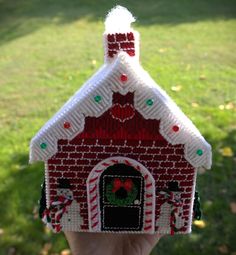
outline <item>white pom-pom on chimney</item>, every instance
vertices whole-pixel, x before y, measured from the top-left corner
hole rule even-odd
[[[104,53],[105,63],[109,63],[113,62],[119,52],[123,51],[127,53],[132,59],[139,61],[139,33],[133,30],[130,24],[136,20],[131,13],[124,7],[118,5],[109,11],[106,17],[105,23],[104,42]]]

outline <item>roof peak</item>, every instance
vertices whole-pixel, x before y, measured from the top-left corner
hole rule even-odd
[[[38,133],[31,141],[30,158],[30,162],[41,160],[45,161],[57,152],[57,141],[60,139],[70,140],[83,131],[85,126],[86,117],[99,117],[112,107],[113,101],[112,102],[113,93],[119,92],[123,96],[130,92],[134,93],[134,108],[147,120],[160,120],[160,133],[171,145],[184,144],[184,149],[185,159],[196,168],[203,167],[210,168],[211,162],[211,148],[190,120],[182,112],[172,100],[152,79],[146,71],[125,52],[120,52],[115,59],[115,61],[109,65],[105,65],[77,92],[74,97],[67,102],[64,106]],[[120,78],[125,75],[125,80]]]

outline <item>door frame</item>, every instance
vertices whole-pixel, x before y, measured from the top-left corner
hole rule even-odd
[[[139,171],[144,178],[144,191],[143,224],[143,228],[139,233],[154,233],[155,229],[155,181],[153,177],[146,167],[145,168],[142,164],[135,160],[127,157],[123,157],[117,156],[119,157],[111,157],[104,160],[99,163],[93,168],[88,177],[86,182],[87,188],[88,213],[89,227],[90,232],[110,232],[108,231],[101,231],[101,219],[99,185],[101,174],[110,166],[121,163],[122,164],[126,164],[131,166],[138,171]],[[120,231],[123,232],[130,232],[128,231]]]

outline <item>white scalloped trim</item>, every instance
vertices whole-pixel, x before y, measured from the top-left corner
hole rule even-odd
[[[90,116],[99,117],[112,106],[112,96],[114,92],[118,92],[123,95],[133,91],[134,95],[134,108],[146,119],[155,119],[160,120],[160,132],[165,139],[171,144],[185,144],[185,158],[195,167],[201,167],[210,168],[211,164],[211,146],[205,140],[193,124],[183,113],[167,94],[158,86],[136,60],[124,52],[120,52],[115,58],[113,63],[105,65],[90,79],[83,86],[61,109],[38,133],[31,141],[30,158],[30,162],[41,160],[45,161],[57,152],[57,139],[68,139],[70,140],[78,134],[83,131],[85,117]],[[66,121],[71,122],[71,129],[65,129],[62,124]],[[127,75],[128,79],[125,83],[120,80],[120,75],[124,73]],[[95,102],[94,97],[99,94],[103,99],[99,102]],[[147,106],[145,101],[149,99],[153,100],[153,106]],[[176,133],[171,130],[174,125],[178,125],[180,129]],[[47,143],[47,148],[43,150],[39,145],[43,142]],[[196,152],[200,148],[203,152],[203,156],[198,156]]]

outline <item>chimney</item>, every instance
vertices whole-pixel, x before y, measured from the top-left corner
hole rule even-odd
[[[127,53],[132,59],[139,61],[139,33],[131,28],[131,23],[135,21],[135,19],[131,13],[125,8],[121,6],[116,6],[109,12],[106,18],[105,22],[104,43],[104,53],[105,63],[111,63],[116,57],[119,52],[123,51]]]

